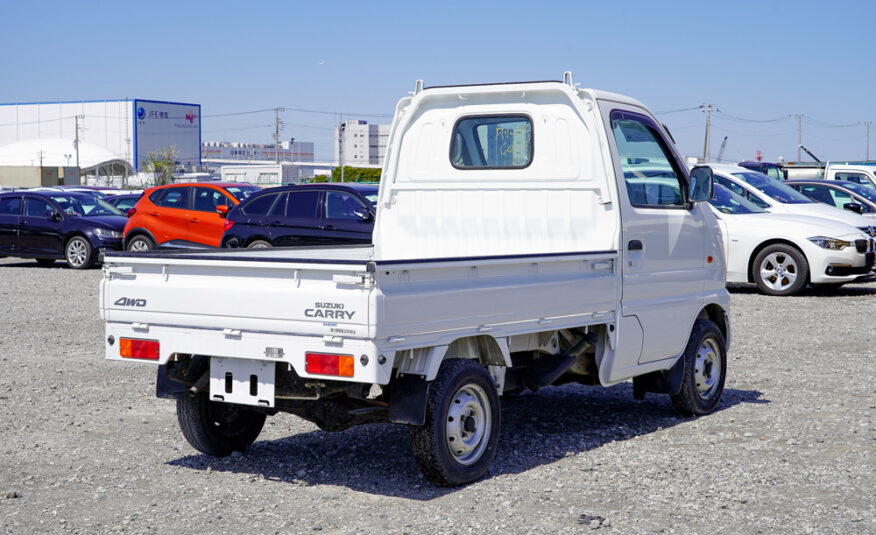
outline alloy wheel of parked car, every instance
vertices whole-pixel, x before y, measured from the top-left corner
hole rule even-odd
[[[143,252],[151,250],[154,248],[154,244],[151,239],[145,236],[135,236],[128,244],[128,251],[135,252]]]
[[[808,263],[803,255],[792,246],[783,244],[774,244],[763,249],[757,256],[754,263],[754,278],[760,290],[765,294],[777,296],[794,295],[800,292],[807,285],[808,273]]]
[[[246,247],[250,249],[269,248],[273,246],[270,242],[263,240],[255,240]]]
[[[91,246],[85,238],[79,236],[75,236],[68,241],[65,250],[65,258],[68,265],[74,269],[84,269],[90,266],[92,262],[91,256],[92,250]]]

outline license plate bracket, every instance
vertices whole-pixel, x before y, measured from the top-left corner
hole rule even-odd
[[[255,360],[212,357],[210,361],[210,399],[214,401],[264,407],[274,407],[275,401],[275,378],[276,364],[272,362],[259,361]]]

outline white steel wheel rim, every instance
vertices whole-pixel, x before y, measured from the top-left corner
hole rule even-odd
[[[456,461],[464,465],[469,465],[481,458],[488,444],[492,426],[492,418],[490,402],[484,389],[477,385],[471,384],[466,384],[457,391],[451,400],[446,419],[446,445]]]
[[[135,239],[130,246],[130,250],[134,252],[139,252],[148,251],[149,247],[145,241],[141,239]]]
[[[81,239],[73,239],[68,243],[67,250],[67,262],[71,265],[78,267],[84,265],[87,259],[88,253],[86,245]]]
[[[722,355],[715,338],[706,338],[698,349],[694,365],[694,380],[697,391],[699,395],[702,399],[709,399],[714,395],[718,388],[720,382],[721,370],[721,363]]]
[[[766,256],[761,263],[760,268],[760,276],[765,285],[776,291],[783,291],[793,286],[797,279],[798,275],[798,268],[797,264],[789,254],[782,252],[775,252]]]

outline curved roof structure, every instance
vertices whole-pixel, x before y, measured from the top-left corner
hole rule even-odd
[[[76,151],[73,140],[58,138],[42,138],[22,141],[0,146],[0,166],[41,166],[51,167],[76,166]],[[119,165],[124,166],[133,171],[123,157],[112,152],[103,147],[79,140],[79,163],[83,173],[102,167],[107,167]]]

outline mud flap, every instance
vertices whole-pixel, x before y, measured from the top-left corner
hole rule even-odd
[[[188,387],[185,383],[171,380],[168,376],[166,365],[160,365],[157,370],[156,387],[156,397],[167,399],[178,399],[185,395]]]
[[[633,378],[633,391],[635,399],[644,399],[646,392],[675,395],[679,393],[681,389],[684,375],[685,365],[685,359],[683,354],[670,369],[657,371]]]
[[[393,423],[421,426],[425,424],[425,417],[430,383],[426,381],[424,376],[418,375],[405,374],[396,377],[391,384],[389,407],[389,421]]]

